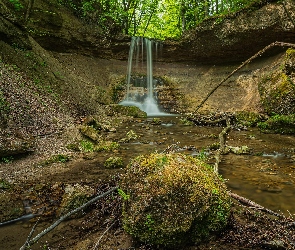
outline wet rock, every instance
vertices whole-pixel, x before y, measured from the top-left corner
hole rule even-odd
[[[91,196],[93,196],[95,192],[93,191],[95,190],[90,187],[85,185],[83,186],[79,184],[75,184],[73,185],[67,184],[69,185],[66,185],[60,206],[57,212],[59,216],[63,215],[71,211],[87,202]],[[76,216],[80,216],[78,215],[73,215]]]
[[[227,149],[225,150],[231,152],[238,155],[245,154],[249,154],[250,152],[250,150],[248,146],[235,147],[231,146],[226,146]]]
[[[13,195],[7,191],[5,191],[0,193],[0,222],[2,223],[19,217],[23,215],[25,211],[24,210],[23,203],[19,200],[13,197]]]
[[[121,114],[122,115],[131,116],[135,118],[146,118],[147,116],[147,114],[143,111],[138,108],[139,107],[131,106],[113,105],[109,105],[109,115],[114,115],[117,113]]]
[[[85,126],[81,125],[80,127],[79,125],[79,131],[85,136],[96,142],[99,142],[101,138],[100,132],[94,128],[90,126]]]

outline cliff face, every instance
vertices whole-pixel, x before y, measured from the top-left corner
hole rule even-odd
[[[179,41],[168,41],[164,42],[162,61],[188,61],[210,63],[221,63],[243,61],[265,46],[276,41],[290,42],[295,41],[295,31],[294,27],[295,13],[295,1],[285,1],[285,7],[280,3],[270,3],[256,9],[244,10],[232,16],[216,19],[209,19],[188,33]],[[1,38],[10,44],[14,43],[26,48],[31,48],[26,36],[31,35],[43,48],[59,52],[72,52],[104,58],[110,58],[126,60],[128,56],[129,44],[129,37],[119,37],[105,32],[97,25],[88,23],[80,19],[67,9],[56,1],[49,1],[41,0],[37,1],[29,0],[22,0],[23,9],[16,11],[11,3],[0,2],[0,30]],[[278,52],[274,50],[272,54]]]
[[[37,0],[20,0],[24,8],[16,10],[10,1],[0,1],[0,145],[0,157],[9,154],[25,152],[33,150],[34,138],[39,135],[55,134],[75,121],[81,116],[92,114],[98,114],[103,117],[105,105],[114,102],[113,89],[123,89],[125,78],[130,41],[130,37],[120,37],[102,31],[99,26],[88,23],[78,18],[71,12],[56,1]],[[168,87],[165,98],[170,101],[177,112],[192,112],[204,98],[214,87],[240,64],[241,60],[245,60],[267,45],[275,41],[294,42],[295,38],[294,26],[291,20],[295,18],[295,2],[285,0],[287,12],[281,4],[272,3],[248,12],[242,12],[233,17],[229,17],[223,20],[208,20],[194,30],[185,35],[181,41],[164,41],[161,59],[154,66],[154,75],[166,80]],[[293,53],[289,53],[288,61],[275,49],[268,53],[277,55],[257,60],[234,75],[214,93],[204,105],[202,111],[232,111],[243,110],[259,112],[271,112],[274,107],[281,107],[289,113],[294,111],[294,76]],[[279,86],[279,96],[288,101],[271,103],[273,96],[278,96],[278,91],[269,93],[264,89],[264,85],[268,87]],[[5,151],[10,143],[12,137],[15,142],[19,139],[20,148],[12,147],[9,153]],[[267,111],[262,104],[262,100],[267,106]],[[270,74],[273,79],[268,83]],[[263,85],[259,85],[263,77]],[[286,109],[287,104],[292,107]],[[285,70],[281,72],[282,65]]]
[[[256,10],[244,10],[234,16],[221,19],[210,19],[204,22],[194,30],[187,33],[178,45],[167,43],[169,48],[164,55],[167,61],[170,57],[171,62],[176,58],[180,60],[192,61],[210,63],[222,63],[243,61],[247,59],[264,47],[275,41],[295,42],[295,29],[294,25],[295,15],[295,1],[286,1],[285,8],[282,3],[273,3],[267,4]],[[273,49],[269,54],[274,54],[281,50]]]

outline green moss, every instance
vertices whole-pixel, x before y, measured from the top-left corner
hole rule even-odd
[[[112,112],[119,113],[123,115],[130,116],[136,118],[146,118],[147,116],[147,114],[143,111],[138,108],[139,107],[131,106],[113,105],[108,106],[112,109]]]
[[[258,126],[261,131],[265,133],[271,133],[290,134],[295,134],[295,114],[289,115],[280,115],[276,114],[276,115],[271,116],[267,121],[258,123]]]
[[[4,179],[0,179],[0,189],[10,189],[11,188],[11,184],[7,181]]]
[[[79,149],[83,152],[95,152],[108,151],[112,151],[117,149],[121,146],[116,142],[108,141],[101,141],[98,143],[94,143],[90,141],[86,140],[82,140],[81,142],[80,140]]]
[[[40,163],[39,165],[44,166],[49,165],[55,163],[65,163],[69,161],[70,160],[69,156],[61,154],[56,154],[58,155],[53,155],[48,159]]]
[[[295,97],[295,86],[289,76],[282,72],[280,73],[274,73],[269,76],[264,78],[260,84],[259,89],[261,97],[261,101],[265,111],[269,114],[273,113],[273,112],[281,114],[289,114],[295,112],[295,106],[292,101],[294,101]]]
[[[198,243],[209,238],[215,233],[220,231],[226,226],[230,212],[231,202],[224,184],[220,179],[213,171],[211,167],[200,160],[192,157],[181,154],[152,154],[147,156],[140,156],[136,158],[129,164],[120,184],[121,188],[127,196],[129,194],[129,199],[124,201],[123,210],[123,226],[125,230],[135,238],[142,242],[158,245],[162,247],[176,247],[190,243]]]
[[[253,127],[257,125],[257,123],[261,121],[262,119],[260,114],[252,112],[244,111],[238,111],[236,114],[236,119],[238,124],[248,127]]]
[[[185,119],[180,119],[180,123],[186,126],[193,126],[194,124],[194,122],[186,119],[184,118]]]
[[[124,165],[123,161],[121,157],[110,157],[105,161],[104,166],[106,168],[122,168]]]

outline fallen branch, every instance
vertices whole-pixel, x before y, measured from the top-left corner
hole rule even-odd
[[[25,250],[28,245],[29,247],[29,243],[33,234],[33,232],[34,232],[36,227],[38,223],[40,218],[39,218],[35,224],[34,225],[30,233],[27,238],[26,242],[25,243],[20,249],[21,250]]]
[[[106,192],[98,196],[97,196],[90,200],[86,203],[79,207],[73,210],[62,216],[54,223],[50,226],[44,230],[31,240],[28,241],[30,242],[26,242],[20,249],[21,250],[25,249],[27,245],[28,247],[30,246],[37,242],[39,239],[52,230],[57,226],[63,221],[72,215],[84,209],[93,203],[104,197],[117,190],[118,188],[119,187],[114,187],[112,188]]]
[[[278,42],[274,42],[272,43],[261,50],[254,55],[250,58],[244,62],[237,68],[233,71],[225,78],[213,89],[210,92],[203,100],[198,106],[194,112],[192,113],[196,113],[208,99],[220,86],[234,74],[239,70],[249,63],[254,59],[260,56],[266,51],[274,46],[291,47],[295,48],[295,44],[290,43]]]
[[[284,218],[286,217],[282,214],[279,214],[258,204],[244,197],[240,196],[237,194],[230,192],[227,193],[233,198],[244,204],[254,208],[268,213],[272,215],[276,216],[280,218]]]
[[[96,250],[99,245],[100,241],[103,237],[115,223],[117,221],[115,220],[104,232],[98,240],[95,245],[93,249],[94,250]]]
[[[219,135],[219,149],[218,149],[216,154],[215,155],[216,163],[215,161],[214,170],[217,175],[218,173],[218,168],[219,164],[221,161],[221,155],[224,154],[225,150],[226,139],[226,135],[228,134],[231,129],[230,121],[228,117],[226,117],[226,121],[227,127],[225,127]]]

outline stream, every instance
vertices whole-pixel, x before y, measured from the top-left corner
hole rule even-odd
[[[239,155],[231,153],[222,156],[218,171],[225,180],[229,190],[247,198],[269,209],[287,216],[295,214],[295,139],[294,135],[263,134],[256,129],[251,128],[246,131],[231,130],[227,137],[227,145],[234,147],[246,146],[250,149],[249,153]],[[131,158],[144,154],[155,152],[162,152],[169,147],[175,151],[205,159],[210,165],[215,163],[214,150],[208,150],[209,146],[219,142],[218,136],[223,128],[219,127],[189,126],[182,123],[182,117],[172,116],[161,117],[142,119],[136,119],[121,123],[116,133],[108,133],[108,139],[120,142],[121,148],[116,152],[98,153],[96,158],[91,161],[84,160],[84,162],[76,163],[80,173],[83,171],[83,176],[72,175],[69,171],[60,175],[61,181],[66,174],[74,182],[78,182],[85,178],[91,183],[96,183],[95,179],[100,174],[110,175],[114,170],[107,170],[102,167],[97,167],[103,163],[107,157],[114,155],[122,157],[126,165]],[[0,242],[0,249],[18,249],[25,241],[33,225],[29,220],[24,220],[0,227],[0,234],[2,238]],[[78,220],[70,220],[63,223],[51,233],[47,235],[31,249],[42,249],[49,242],[57,245],[64,240],[65,232],[70,245],[70,239],[74,241],[81,237],[77,235],[83,231],[85,225]],[[48,221],[42,221],[38,226],[39,232],[53,223],[53,218]],[[130,141],[122,143],[131,130],[133,135]],[[88,233],[86,229],[86,239]]]
[[[227,137],[227,145],[234,147],[248,146],[250,153],[238,155],[231,153],[222,156],[222,160],[219,166],[219,172],[226,181],[229,190],[250,199],[263,206],[286,215],[295,214],[295,137],[291,135],[264,134],[255,128],[251,128],[246,131],[242,131],[232,130]],[[176,151],[192,155],[203,157],[207,155],[208,162],[212,164],[215,162],[213,150],[207,150],[209,146],[219,141],[218,136],[223,127],[215,127],[189,126],[181,124],[181,117],[168,117],[148,118],[147,121],[139,120],[126,126],[121,127],[117,132],[123,135],[132,129],[138,137],[128,143],[122,144],[122,157],[128,159],[138,155],[157,151],[161,152],[166,149],[169,145],[175,144]]]

